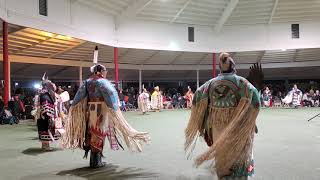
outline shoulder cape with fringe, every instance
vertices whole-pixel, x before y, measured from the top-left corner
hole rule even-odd
[[[121,111],[119,107],[119,101],[117,92],[110,82],[105,79],[99,78],[94,81],[94,86],[96,89],[95,96],[101,96],[104,100],[106,112],[109,119],[114,125],[115,130],[118,137],[124,140],[128,148],[132,151],[142,152],[142,145],[149,142],[150,138],[147,132],[139,132],[130,126],[123,116]],[[65,127],[66,133],[62,137],[62,145],[64,148],[73,149],[79,148],[83,149],[83,145],[85,140],[87,117],[86,118],[88,99],[88,92],[87,87],[90,80],[92,84],[92,79],[89,79],[80,87],[73,101],[71,108],[70,107],[68,118]]]
[[[207,132],[212,139],[212,144],[207,151],[197,157],[195,164],[198,168],[203,162],[210,160],[214,160],[213,168],[215,168],[218,174],[228,174],[230,168],[236,164],[242,166],[246,166],[250,164],[256,120],[260,106],[260,101],[259,94],[255,87],[250,84],[247,80],[234,74],[222,74],[215,78],[210,80],[200,87],[194,94],[193,103],[190,119],[185,132],[186,139],[185,144],[185,149],[189,157],[190,156],[196,144],[198,137],[200,136],[204,137]]]

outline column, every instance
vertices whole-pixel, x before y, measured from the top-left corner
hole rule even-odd
[[[212,78],[215,78],[216,76],[216,53],[212,53]]]
[[[5,106],[8,106],[8,102],[10,98],[10,62],[8,56],[8,23],[4,21],[3,22],[2,27],[3,45],[3,68],[4,86],[4,91],[3,98]]]
[[[197,88],[199,88],[199,70],[196,71],[197,75]]]
[[[119,75],[118,60],[118,47],[114,47],[114,57],[115,71],[115,84],[117,90],[119,86]]]
[[[82,65],[80,65],[79,68],[79,87],[81,87],[83,82],[83,78]]]
[[[142,91],[142,71],[143,70],[139,69],[139,93],[143,92]]]

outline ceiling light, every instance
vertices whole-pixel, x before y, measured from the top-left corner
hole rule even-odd
[[[286,51],[288,49],[282,48],[281,51]]]
[[[41,34],[47,37],[53,37],[54,34],[53,33],[45,32],[41,32]]]
[[[59,39],[66,40],[70,40],[73,38],[69,36],[57,35],[56,38]]]

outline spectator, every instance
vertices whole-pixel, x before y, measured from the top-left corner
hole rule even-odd
[[[316,107],[319,107],[320,101],[319,103],[320,99],[320,94],[319,90],[316,90],[316,92],[313,98],[314,102]]]
[[[303,105],[306,107],[312,107],[312,105],[313,107],[312,102],[310,98],[310,95],[307,91],[303,96],[302,101],[303,99]]]
[[[125,99],[124,101],[125,96],[126,95],[124,95],[122,90],[121,89],[119,93],[120,107],[122,111],[125,111]]]

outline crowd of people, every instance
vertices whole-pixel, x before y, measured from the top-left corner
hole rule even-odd
[[[6,109],[3,102],[1,95],[0,98],[0,123],[5,124],[11,124],[18,123],[19,120],[32,119],[34,118],[31,112],[35,108],[34,106],[36,90],[32,89],[24,88],[19,88],[12,94],[14,94],[10,100]],[[184,90],[178,90],[174,88],[166,89],[159,89],[157,90],[161,98],[161,109],[182,109],[191,108],[193,94],[190,86]],[[151,101],[152,96],[156,91],[150,87],[148,91],[145,87],[143,92],[139,93],[138,88],[131,87],[119,91],[119,95],[120,105],[122,111],[134,111],[139,110],[139,96],[143,93],[146,98],[148,107],[147,111],[153,110],[152,106]],[[57,94],[61,94],[62,92],[67,91],[70,95],[70,97],[72,100],[78,87],[73,88],[69,88],[65,86],[58,86],[56,92]],[[65,108],[68,109],[71,103],[65,103]]]
[[[286,93],[282,91],[279,90],[275,92],[270,88],[266,86],[261,94],[261,98],[262,106],[265,107],[320,107],[320,92],[318,89],[308,88],[310,89],[304,88],[306,89],[302,90],[299,89],[297,84],[294,84],[292,89]]]
[[[173,88],[169,89],[166,91],[162,90],[157,86],[153,89],[147,90],[145,87],[141,93],[139,93],[138,90],[133,87],[124,90],[120,90],[119,95],[121,109],[124,111],[137,110],[140,106],[139,107],[139,102],[143,101],[148,105],[146,105],[148,110],[163,109],[182,109],[191,108],[192,104],[193,93],[192,89],[188,86],[186,90],[181,92]],[[160,105],[159,106],[161,107],[156,107],[155,103],[153,102],[158,101],[159,101]],[[156,101],[154,97],[159,97]]]
[[[152,103],[152,95],[158,92],[161,99],[161,109],[188,109],[192,107],[193,91],[189,86],[185,88],[161,88],[157,87],[143,88],[143,90],[140,94],[138,87],[125,88],[124,90],[120,90],[119,93],[120,106],[122,111],[132,111],[141,110],[144,112],[151,111],[156,109]],[[267,84],[261,94],[262,107],[320,107],[320,92],[316,85],[311,87],[307,83],[293,84],[293,88],[289,91],[285,92],[285,88],[276,83],[274,84]],[[17,123],[21,120],[34,118],[31,113],[34,108],[34,102],[35,90],[18,88],[14,93],[14,94],[10,100],[7,108],[4,107],[2,98],[0,95],[0,124],[12,124]],[[71,98],[72,100],[78,88],[76,85],[74,88],[69,88],[65,86],[58,86],[56,92],[60,94],[65,91],[69,92]],[[147,108],[143,111],[141,105],[139,105],[139,99],[143,98]],[[68,109],[70,104],[65,102],[65,108]],[[302,87],[301,90],[297,87]]]

